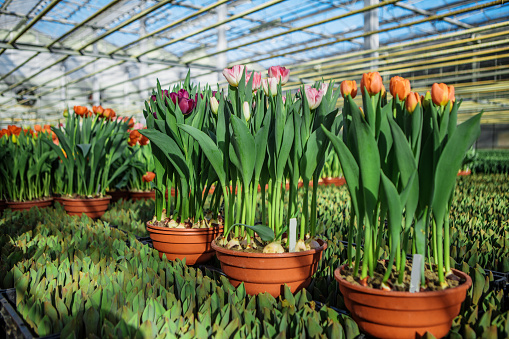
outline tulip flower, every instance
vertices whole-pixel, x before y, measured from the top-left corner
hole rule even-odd
[[[248,102],[244,102],[243,105],[242,110],[244,117],[247,120],[245,121],[249,121],[251,114],[251,112],[250,107]]]
[[[364,95],[364,89],[365,87],[367,91],[370,96],[373,95],[378,94],[381,90],[383,85],[381,75],[377,72],[369,72],[363,74],[361,80],[361,94]]]
[[[222,73],[228,82],[232,87],[238,87],[238,85],[241,79],[243,74],[245,71],[245,66],[243,65],[236,65],[231,68],[232,69],[225,68]]]
[[[325,83],[325,82],[321,84],[320,89],[324,94],[326,94],[328,90],[329,84],[330,83]]]
[[[144,146],[148,145],[150,141],[146,136],[142,135],[141,136],[139,140],[139,142],[140,146]]]
[[[177,99],[179,100],[178,104],[180,109],[184,115],[190,114],[192,112],[196,105],[196,102],[193,100],[182,97],[182,98]]]
[[[321,90],[319,90],[310,86],[311,85],[306,85],[305,88],[305,93],[309,106],[310,109],[316,109],[320,104],[325,93]]]
[[[142,176],[143,183],[144,182],[149,182],[153,181],[155,177],[155,173],[153,172],[146,172],[146,174]]]
[[[188,99],[189,97],[189,93],[188,91],[184,89],[180,89],[177,93],[177,95],[179,99],[184,98]]]
[[[346,80],[342,82],[340,86],[340,90],[343,97],[344,99],[347,95],[351,95],[352,98],[355,98],[357,94],[357,85],[355,80],[351,81],[352,80]]]
[[[431,94],[428,90],[424,96],[421,96],[421,103],[423,107],[423,108],[427,109],[428,108],[430,103],[432,99],[431,98]]]
[[[273,77],[277,78],[278,82],[280,81],[282,86],[286,84],[288,82],[289,78],[290,70],[285,68],[286,67],[278,66],[273,66],[269,68],[268,73],[269,78],[273,78]]]
[[[141,123],[135,123],[132,128],[134,130],[139,130],[144,128],[144,125]]]
[[[448,103],[449,99],[449,89],[446,84],[442,83],[439,84],[437,83],[432,84],[431,95],[432,100],[435,105],[444,106]]]
[[[132,130],[129,135],[128,144],[129,146],[133,146],[136,145],[141,137],[141,133],[136,129],[134,130]]]
[[[103,117],[111,120],[112,119],[116,116],[116,114],[114,110],[110,108],[106,108],[101,115]]]
[[[103,106],[94,106],[93,105],[92,110],[95,114],[102,115],[105,110],[103,110],[105,109],[101,107]]]
[[[14,125],[8,125],[7,131],[9,136],[19,136],[22,130],[22,128]]]
[[[63,112],[63,116],[66,117],[68,117],[68,109],[65,109]]]
[[[247,75],[246,76],[246,85],[247,85],[251,77],[252,76],[253,76],[252,89],[252,91],[254,91],[258,90],[261,86],[262,79],[261,78],[261,73],[257,72],[252,72]]]
[[[43,131],[43,129],[41,125],[37,124],[35,124],[34,127],[34,131],[39,132]]]
[[[278,79],[274,77],[270,77],[272,78],[264,79],[262,81],[262,86],[264,93],[268,96],[276,96],[277,94],[277,89]]]
[[[405,104],[405,106],[408,112],[411,114],[413,113],[418,103],[421,103],[421,99],[418,93],[416,92],[410,92],[406,99]]]
[[[83,106],[74,106],[74,110],[76,114],[83,117],[85,115],[87,115],[88,111],[89,110],[85,107]]]
[[[448,97],[452,104],[453,103],[456,101],[455,96],[455,91],[454,86],[450,85],[452,86],[448,86],[449,94],[449,96]]]
[[[393,97],[399,96],[398,97],[400,101],[403,101],[408,96],[411,90],[411,88],[410,83],[408,79],[405,79],[399,76],[396,76],[391,78],[390,83],[390,92]]]
[[[217,99],[213,96],[210,99],[210,105],[211,111],[215,114],[217,114],[218,113],[219,103]]]

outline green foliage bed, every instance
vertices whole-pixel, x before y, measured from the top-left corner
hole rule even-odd
[[[16,308],[38,336],[60,332],[62,337],[180,337],[252,338],[265,336],[269,338],[302,337],[354,338],[359,334],[357,326],[350,317],[337,312],[333,308],[345,309],[332,272],[346,259],[346,234],[349,204],[345,187],[320,187],[318,200],[319,224],[328,240],[328,247],[314,279],[308,290],[292,295],[287,291],[277,300],[266,294],[248,297],[242,287],[235,289],[212,267],[192,268],[179,261],[160,260],[157,252],[137,241],[134,236],[145,236],[144,221],[154,213],[153,201],[119,202],[99,221],[67,216],[61,207],[19,213],[5,211],[0,221],[0,245],[2,249],[0,260],[0,288],[16,288]],[[453,245],[451,254],[458,267],[470,273],[474,282],[461,312],[454,322],[449,338],[509,337],[509,314],[502,290],[490,291],[490,287],[500,276],[487,270],[509,272],[509,227],[508,222],[509,187],[507,175],[472,175],[459,178],[451,216]],[[127,233],[109,227],[109,223],[114,224]],[[320,307],[322,302],[329,306]]]

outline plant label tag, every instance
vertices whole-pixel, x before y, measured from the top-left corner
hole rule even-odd
[[[420,291],[421,273],[421,271],[423,256],[419,254],[414,254],[413,257],[412,271],[411,272],[410,291],[411,293],[415,293]]]
[[[291,220],[290,218],[289,233],[288,237],[289,243],[289,252],[294,252],[295,250],[297,234],[296,235],[297,224],[297,220],[296,218],[292,218]]]

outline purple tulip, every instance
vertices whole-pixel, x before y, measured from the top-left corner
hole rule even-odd
[[[189,98],[189,94],[187,90],[183,89],[180,89],[177,94],[179,99],[182,98],[184,98],[188,99]]]
[[[192,112],[196,105],[196,103],[194,100],[185,98],[180,98],[179,101],[179,105],[180,109],[184,115],[186,115]]]

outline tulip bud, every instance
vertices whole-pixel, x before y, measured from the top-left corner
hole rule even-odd
[[[218,113],[219,103],[217,99],[213,96],[210,99],[210,105],[211,111],[215,114],[217,114]]]
[[[305,89],[305,95],[307,99],[309,106],[310,109],[316,109],[320,104],[322,100],[325,93],[321,90],[318,90],[306,84]]]
[[[432,100],[430,91],[427,91],[425,95],[426,96],[421,97],[421,102],[424,109],[430,108],[429,107],[431,100]]]
[[[281,85],[283,86],[284,85],[288,82],[290,70],[285,68],[286,67],[278,66],[273,66],[269,68],[268,73],[269,78],[273,78],[273,77],[277,79],[277,82],[281,81]]]
[[[271,96],[273,97],[277,95],[277,89],[278,79],[274,77],[270,77],[272,78],[264,79],[262,81],[262,85],[264,92],[266,95],[267,96]]]
[[[245,71],[245,66],[243,65],[235,65],[230,69],[226,68],[223,70],[223,74],[226,79],[230,85],[234,87],[238,87],[238,85],[241,79],[243,74]]]
[[[411,88],[410,83],[408,79],[405,79],[399,76],[396,76],[391,78],[390,83],[390,91],[393,97],[399,96],[398,97],[401,102],[402,101],[409,95]]]
[[[247,120],[245,121],[249,121],[251,114],[251,112],[250,107],[248,102],[244,102],[243,105],[242,111],[245,119]]]
[[[363,74],[361,80],[361,94],[364,95],[364,89],[365,87],[367,91],[370,96],[373,95],[378,94],[381,90],[383,85],[381,75],[377,72],[369,72]]]
[[[414,112],[416,107],[419,102],[420,104],[420,97],[418,93],[414,92],[410,92],[406,99],[405,104],[405,106],[408,112],[411,114]]]
[[[68,109],[65,109],[63,112],[63,116],[66,117],[68,117]]]
[[[342,82],[340,86],[340,90],[343,97],[344,99],[347,95],[351,95],[352,98],[355,98],[357,94],[357,85],[355,80],[351,81],[352,80],[346,80]]]
[[[442,83],[439,84],[437,83],[432,84],[431,95],[432,100],[435,105],[444,106],[448,103],[449,99],[449,89],[446,84]]]

